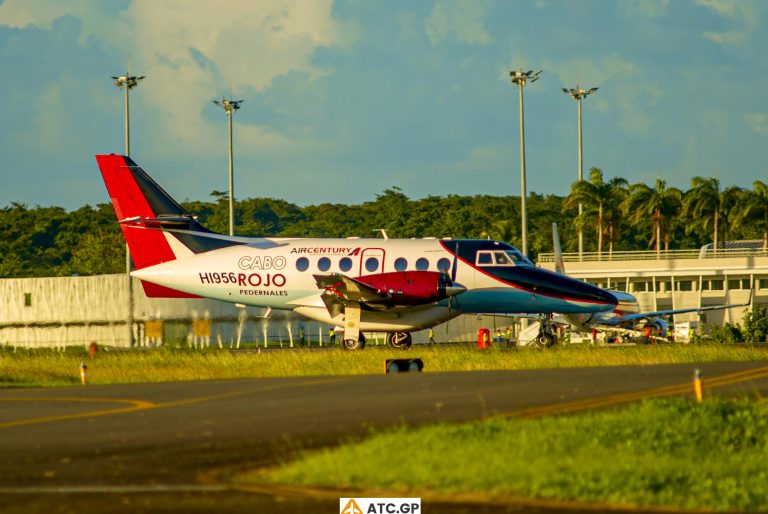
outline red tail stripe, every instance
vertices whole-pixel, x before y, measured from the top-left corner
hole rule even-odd
[[[134,177],[134,172],[129,166],[135,166],[133,162],[120,155],[112,154],[108,155],[97,155],[96,158],[119,222],[123,219],[139,216],[149,218],[155,218],[158,213],[154,213]],[[120,225],[127,243],[136,269],[139,269],[176,259],[162,231],[126,225]]]

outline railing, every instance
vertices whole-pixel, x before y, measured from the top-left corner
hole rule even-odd
[[[725,258],[738,257],[768,257],[768,252],[761,248],[719,248],[716,252],[711,248],[704,248],[699,250],[692,249],[661,251],[657,253],[655,250],[647,251],[615,251],[611,253],[605,252],[583,252],[581,256],[576,252],[563,253],[563,262],[593,262],[643,260],[697,259]],[[538,263],[554,263],[554,253],[538,253]]]

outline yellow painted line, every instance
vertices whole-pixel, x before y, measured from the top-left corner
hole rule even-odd
[[[26,397],[22,398],[0,398],[0,401],[23,402],[51,402],[84,403],[112,403],[127,404],[128,406],[110,409],[52,416],[4,422],[0,422],[0,429],[9,427],[22,426],[90,417],[109,415],[149,409],[157,406],[152,402],[141,400],[98,398],[38,397]]]
[[[610,406],[640,400],[646,398],[660,397],[684,394],[693,390],[692,382],[627,393],[603,397],[580,400],[501,414],[500,416],[517,416],[531,418],[565,413]],[[704,378],[704,385],[705,389],[725,386],[750,380],[768,377],[768,367],[761,367],[717,376],[710,379]]]
[[[243,390],[190,398],[182,400],[160,403],[143,400],[104,398],[54,397],[32,397],[0,398],[0,402],[58,402],[91,403],[118,403],[127,404],[128,406],[118,408],[42,417],[4,422],[0,422],[0,429],[4,428],[30,425],[86,418],[97,417],[178,406],[205,402],[240,396],[257,392],[267,392],[273,390],[294,388],[349,380],[351,377],[339,377],[314,380],[290,384],[279,384],[270,386],[251,388]]]

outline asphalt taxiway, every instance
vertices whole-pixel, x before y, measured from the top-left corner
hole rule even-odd
[[[538,416],[611,406],[649,396],[689,394],[694,367],[703,370],[708,393],[764,395],[768,392],[768,362],[752,362],[514,371],[406,374],[371,376],[233,380],[38,389],[0,390],[0,512],[51,513],[132,512],[338,512],[338,500],[247,491],[231,483],[227,477],[239,470],[273,464],[291,456],[298,449],[330,445],[383,428],[404,423],[414,425],[440,421],[458,421],[500,414]],[[433,503],[427,512],[484,512],[531,511],[531,507]]]

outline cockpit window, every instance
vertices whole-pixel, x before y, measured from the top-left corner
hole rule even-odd
[[[492,256],[492,252],[481,251],[477,253],[477,265],[483,265],[487,266],[493,264]]]
[[[520,252],[515,249],[513,250],[506,250],[506,254],[514,261],[515,265],[520,266],[533,266],[532,262]]]
[[[505,249],[507,250],[483,251],[478,251],[476,261],[478,266],[532,266],[533,264],[517,250],[513,249]]]
[[[512,264],[513,262],[507,255],[505,252],[501,251],[498,251],[494,252],[495,263],[498,265],[503,265]]]

